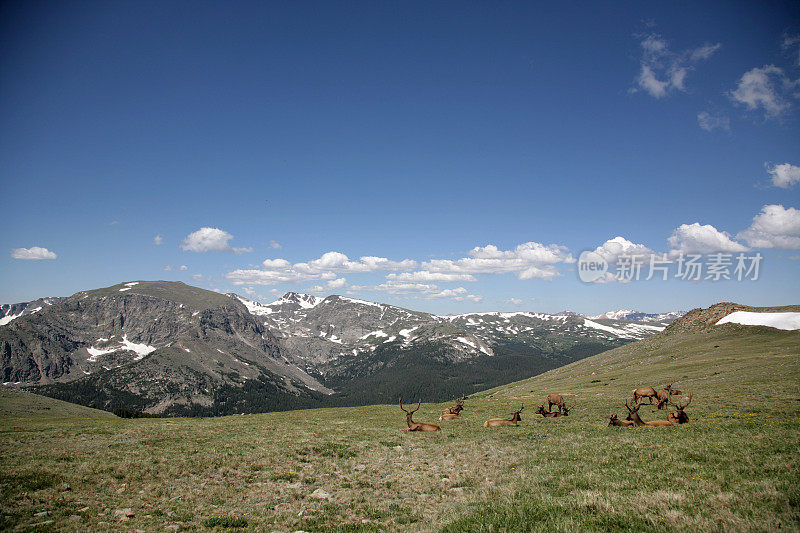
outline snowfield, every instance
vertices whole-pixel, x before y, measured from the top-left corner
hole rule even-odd
[[[772,313],[765,313],[741,311],[736,311],[720,319],[716,324],[733,323],[744,325],[758,325],[771,327],[783,330],[800,330],[800,313],[796,312]]]

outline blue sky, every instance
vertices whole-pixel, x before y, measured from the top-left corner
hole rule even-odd
[[[626,307],[655,312],[706,306],[721,300],[768,306],[800,302],[800,5],[795,2],[715,2],[672,9],[638,3],[551,5],[465,2],[423,3],[7,2],[0,5],[0,186],[3,199],[3,230],[0,234],[0,302],[22,301],[134,280],[169,279],[270,301],[287,290],[351,296],[440,313],[492,310],[577,311],[591,313]],[[621,250],[606,242],[622,236],[622,252],[762,254],[759,280],[690,282],[684,280],[581,283],[574,262],[583,250],[596,250],[613,265]]]

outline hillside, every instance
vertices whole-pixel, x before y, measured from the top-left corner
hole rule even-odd
[[[85,418],[115,420],[115,416],[109,412],[85,407],[74,403],[66,402],[36,394],[0,386],[0,419],[21,417],[42,418]]]
[[[3,529],[45,523],[55,528],[202,529],[235,524],[250,530],[361,531],[396,530],[425,531],[727,531],[800,530],[800,332],[748,326],[724,325],[709,331],[663,333],[556,369],[535,377],[467,397],[463,420],[441,423],[442,431],[429,434],[407,433],[404,414],[394,405],[320,409],[205,419],[151,419],[106,421],[14,420],[0,427],[0,449],[6,459],[0,466]],[[693,395],[688,424],[670,428],[608,428],[609,411],[621,414],[634,386],[659,386],[675,379],[677,388]],[[577,406],[569,417],[543,419],[534,410],[549,392],[559,392]],[[508,404],[525,405],[519,427],[483,429],[484,419],[508,414]],[[445,404],[423,405],[413,419],[434,422]],[[664,419],[666,413],[644,405],[640,412],[644,420]],[[122,525],[114,511],[129,508],[133,516]]]

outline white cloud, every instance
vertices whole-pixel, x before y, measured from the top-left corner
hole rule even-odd
[[[276,249],[281,249],[282,247],[278,242],[274,240],[270,240],[269,244],[267,245],[271,248]]]
[[[58,257],[56,254],[43,247],[34,246],[30,248],[16,248],[11,250],[11,257],[20,260],[54,260]]]
[[[457,301],[469,300],[475,302],[481,301],[483,297],[478,295],[470,294],[466,288],[462,287],[443,289],[434,284],[419,283],[407,282],[395,280],[388,280],[387,282],[376,286],[351,286],[349,290],[353,293],[364,291],[371,292],[385,292],[392,295],[407,295],[413,297],[425,299],[437,299],[448,298]]]
[[[189,251],[203,253],[210,251],[215,251],[232,252],[238,255],[246,253],[252,252],[252,248],[234,248],[230,246],[229,242],[234,236],[225,231],[218,228],[203,227],[198,230],[188,235],[182,242],[181,247],[184,251]]]
[[[512,297],[505,301],[508,303],[514,305],[520,305],[524,302],[523,301],[522,299]]]
[[[681,253],[688,254],[705,254],[719,252],[743,252],[749,249],[743,245],[734,241],[729,233],[717,230],[713,225],[702,225],[698,223],[683,224],[674,230],[672,234],[667,240],[671,248],[670,256],[675,257]]]
[[[555,266],[560,263],[571,263],[575,261],[566,247],[553,244],[547,245],[531,242],[518,245],[514,250],[502,250],[493,245],[472,248],[467,257],[455,260],[433,260],[421,263],[410,259],[395,261],[382,257],[364,256],[354,261],[341,252],[331,251],[314,260],[292,264],[284,259],[267,259],[262,263],[263,269],[239,269],[227,273],[226,277],[235,284],[259,284],[263,285],[314,280],[333,280],[343,273],[391,272],[387,277],[388,282],[453,282],[476,281],[475,274],[493,274],[514,273],[520,279],[542,279],[549,280],[562,275]]]
[[[797,98],[795,91],[796,87],[800,84],[800,80],[793,81],[787,77],[782,69],[773,65],[766,65],[761,68],[754,68],[744,74],[739,81],[735,90],[731,91],[730,95],[734,102],[744,105],[748,109],[754,111],[763,110],[766,118],[776,118],[787,112],[793,106],[788,98]]]
[[[417,261],[405,260],[397,262],[385,258],[370,256],[361,257],[358,261],[351,261],[347,255],[339,252],[332,251],[324,254],[319,258],[311,261],[292,264],[284,259],[267,259],[262,263],[263,269],[240,269],[227,273],[226,277],[236,284],[246,284],[250,283],[263,285],[314,280],[332,280],[336,278],[338,273],[362,273],[378,271],[390,271],[409,270],[418,267]]]
[[[739,233],[736,237],[745,241],[751,246],[759,248],[800,249],[800,210],[791,207],[787,208],[781,205],[765,205],[759,214],[755,216],[750,227]]]
[[[800,183],[800,167],[787,163],[768,166],[767,164],[767,172],[772,176],[771,180],[773,185],[782,188],[789,188],[794,185]]]
[[[402,281],[427,282],[427,281],[450,282],[474,282],[478,280],[471,274],[445,273],[440,272],[414,271],[415,272],[391,273],[387,275],[387,279]]]
[[[164,241],[163,240],[162,236],[160,234],[155,236],[153,241],[154,245],[162,245]]]
[[[242,290],[249,296],[255,296],[257,291],[252,287],[246,287]]]
[[[706,131],[712,131],[716,129],[730,130],[730,119],[726,116],[719,114],[714,114],[705,111],[698,113],[697,117],[698,123],[700,128]]]
[[[642,50],[642,56],[640,62],[640,71],[636,79],[637,88],[633,88],[631,91],[643,90],[655,98],[662,98],[675,91],[686,92],[685,81],[690,71],[694,70],[694,65],[713,56],[721,47],[720,43],[712,44],[708,43],[694,49],[690,49],[677,53],[669,50],[668,42],[659,35],[651,34],[644,37],[640,43]]]
[[[515,273],[519,279],[531,279],[535,278],[549,280],[561,275],[556,266],[559,263],[573,263],[574,259],[566,247],[553,244],[547,245],[534,242],[529,242],[518,245],[514,250],[501,250],[494,245],[473,248],[469,253],[469,257],[453,260],[432,260],[421,264],[420,269],[427,272],[453,274],[492,274]]]
[[[330,288],[335,288],[333,289],[345,287],[346,283],[346,279],[344,278],[336,278],[338,279],[331,280],[327,282],[327,286]]]
[[[173,269],[174,268],[170,265],[168,265],[163,268],[164,271],[172,271]]]
[[[794,52],[795,56],[794,60],[796,65],[800,65],[800,35],[785,35],[782,45],[783,50],[790,51],[794,48],[798,49]]]
[[[203,275],[201,274],[196,274],[192,275],[192,278],[197,281],[201,281],[203,279]]]
[[[188,267],[185,265],[181,265],[179,268],[179,270],[184,271],[188,270]]]
[[[631,256],[635,255],[648,256],[654,253],[652,250],[641,244],[634,243],[620,236],[615,237],[615,238],[608,240],[594,250],[595,253],[599,255],[611,266],[616,265],[618,258],[622,255]]]
[[[625,278],[619,278],[613,274],[617,266],[617,263],[620,256],[640,256],[642,260],[648,260],[651,255],[656,253],[644,245],[632,242],[622,236],[618,236],[604,242],[604,243],[596,248],[593,252],[601,257],[609,266],[609,270],[592,282],[599,284],[617,282],[626,283],[630,281]]]

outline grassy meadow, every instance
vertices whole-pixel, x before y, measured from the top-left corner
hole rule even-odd
[[[800,530],[800,333],[731,325],[715,328],[713,333],[661,336],[618,348],[524,381],[476,394],[467,399],[462,421],[437,422],[444,405],[423,405],[413,419],[442,424],[442,432],[406,433],[405,417],[397,405],[312,410],[199,419],[124,419],[42,397],[0,390],[0,530],[105,531],[400,531],[794,531]],[[661,387],[673,379],[676,388],[693,393],[689,424],[668,428],[608,428],[606,417],[611,410],[624,419],[623,402],[637,386]],[[546,420],[534,411],[549,392],[560,392],[575,408],[570,416]],[[525,405],[519,427],[482,428],[484,419],[510,414],[506,402]],[[639,412],[644,420],[665,419],[667,413],[645,405]]]

